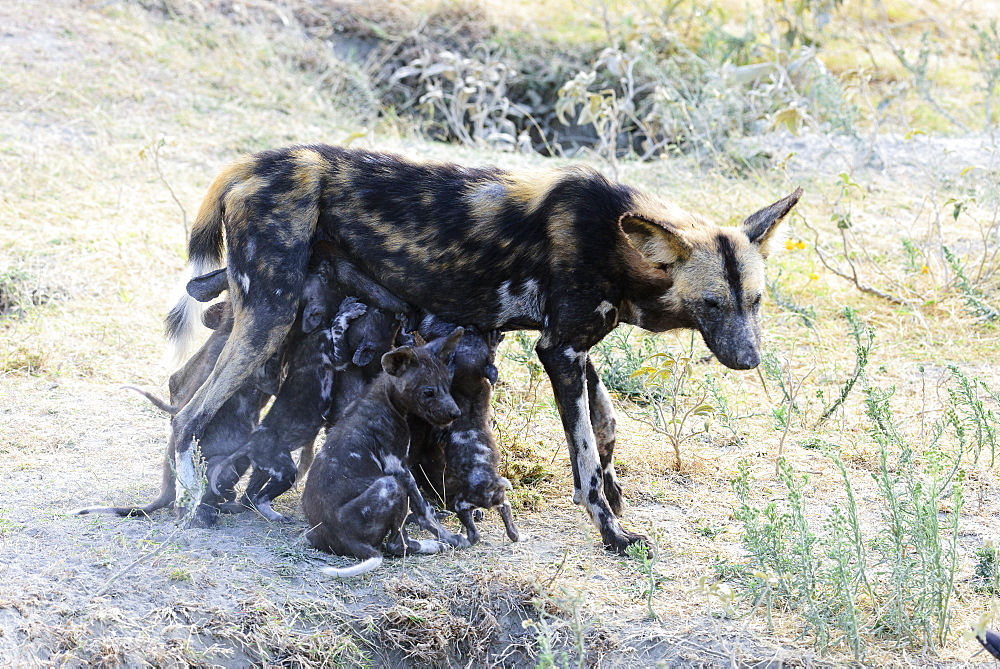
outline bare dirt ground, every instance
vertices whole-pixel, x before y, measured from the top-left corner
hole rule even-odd
[[[156,496],[168,420],[143,400],[116,387],[131,382],[164,394],[168,371],[160,366],[160,322],[184,261],[185,226],[216,170],[243,151],[297,142],[338,142],[357,131],[309,77],[281,59],[297,43],[210,22],[171,21],[132,4],[11,0],[0,5],[0,269],[9,280],[0,328],[0,664],[13,666],[342,665],[821,666],[846,663],[847,654],[816,655],[791,611],[728,617],[718,599],[698,589],[715,561],[743,559],[729,482],[738,458],[747,458],[761,480],[761,500],[784,499],[772,471],[779,442],[797,470],[810,473],[809,495],[828,505],[837,502],[836,474],[826,457],[801,445],[812,435],[802,422],[783,437],[768,413],[777,404],[757,375],[714,371],[742,421],[741,438],[710,437],[691,442],[689,464],[677,474],[669,445],[645,425],[623,416],[617,457],[629,506],[624,523],[658,540],[653,619],[646,608],[645,577],[636,561],[607,553],[583,512],[571,504],[571,482],[562,434],[546,386],[533,387],[510,339],[503,350],[496,413],[507,473],[538,469],[520,478],[513,495],[523,542],[507,542],[499,518],[487,515],[481,545],[451,554],[388,560],[379,571],[349,582],[334,582],[317,569],[350,561],[314,551],[303,542],[297,490],[280,499],[276,508],[298,520],[278,525],[247,514],[225,518],[212,530],[177,530],[169,511],[147,519],[65,515],[83,505],[144,503]],[[808,334],[789,316],[770,306],[764,322],[773,348],[789,356],[796,378],[822,363],[814,381],[831,397],[854,362],[839,312],[855,304],[882,332],[873,377],[897,385],[906,420],[917,421],[929,396],[942,393],[942,356],[993,383],[1000,375],[996,332],[961,321],[959,301],[923,309],[888,306],[821,272],[817,262],[791,252],[780,266],[796,299],[814,299],[824,325]],[[792,177],[738,181],[706,174],[687,162],[628,168],[624,177],[725,222],[772,200],[795,180],[818,192],[801,210],[810,221],[827,221],[838,168],[807,160]],[[989,161],[989,147],[977,140],[974,156],[963,156],[943,177],[936,171],[959,145],[911,152],[910,188],[896,188],[901,174],[877,167],[866,185],[872,195],[855,215],[860,229],[902,229],[920,220],[918,195],[957,175],[964,165]],[[939,655],[874,645],[872,664],[911,665],[985,661],[962,633],[989,601],[963,586],[956,599],[952,638]],[[971,485],[961,529],[962,580],[971,579],[974,549],[1000,541],[997,473],[992,469]],[[545,165],[539,159],[430,145],[376,129],[359,140],[378,148],[472,164]],[[859,400],[852,400],[821,436],[842,445],[863,500],[873,496]],[[663,346],[679,350],[690,344],[689,334],[663,335]],[[814,413],[821,400],[802,400]],[[796,222],[792,237],[809,234]],[[791,150],[810,151],[804,139]]]

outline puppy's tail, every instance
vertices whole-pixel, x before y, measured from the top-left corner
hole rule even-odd
[[[249,445],[253,442],[248,442],[227,457],[219,464],[211,468],[208,473],[207,477],[211,490],[217,495],[222,496],[223,492],[219,487],[218,481],[219,477],[227,468],[232,467],[236,460],[249,454],[251,449]]]
[[[165,412],[171,415],[175,415],[180,410],[179,408],[168,404],[148,391],[133,385],[122,385],[120,389],[125,389],[132,390],[142,395],[155,406]]]
[[[197,214],[188,243],[188,263],[187,270],[175,292],[174,305],[165,320],[165,328],[168,345],[164,360],[176,368],[185,359],[200,326],[200,316],[205,306],[188,294],[186,288],[189,280],[222,267],[225,246],[223,225],[227,198],[232,188],[249,175],[250,159],[246,158],[230,165],[213,182]]]
[[[382,563],[384,558],[381,556],[376,556],[367,559],[351,567],[343,568],[325,567],[320,570],[324,573],[339,578],[347,578],[357,576],[373,570],[379,567]]]

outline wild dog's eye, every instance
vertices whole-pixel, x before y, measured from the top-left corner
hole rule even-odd
[[[422,396],[426,398],[431,398],[435,397],[436,393],[436,389],[432,387],[426,387],[422,389]]]
[[[716,310],[721,308],[721,303],[716,298],[710,297],[704,297],[704,303],[705,307],[711,310]]]
[[[751,304],[752,308],[755,309],[759,308],[759,307],[761,303],[761,295],[758,294],[752,299]]]

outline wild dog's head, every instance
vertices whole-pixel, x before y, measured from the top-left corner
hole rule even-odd
[[[397,394],[405,410],[434,425],[444,426],[458,418],[461,413],[451,393],[452,373],[447,369],[456,348],[465,331],[459,327],[448,336],[437,339],[423,346],[401,346],[383,355],[381,360],[383,368],[393,379]]]
[[[660,331],[676,327],[690,327],[699,331],[710,349],[723,364],[734,369],[752,369],[760,363],[759,305],[765,288],[764,262],[779,239],[777,232],[781,222],[796,204],[803,192],[800,188],[788,196],[746,218],[740,227],[720,227],[702,222],[689,215],[682,221],[661,220],[646,213],[628,213],[621,217],[621,226],[631,245],[640,257],[632,260],[643,264],[644,277],[652,284],[662,286],[657,294],[638,301],[631,321],[645,329]]]

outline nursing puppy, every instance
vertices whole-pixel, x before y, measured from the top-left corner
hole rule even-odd
[[[266,365],[249,378],[222,407],[209,424],[199,442],[200,455],[210,467],[227,458],[244,444],[257,424],[260,411],[277,382],[274,366]],[[202,316],[203,324],[213,332],[197,352],[168,379],[169,404],[144,389],[126,386],[142,394],[157,407],[172,415],[184,407],[211,372],[232,330],[233,324],[233,309],[228,299],[209,306]],[[143,506],[107,507],[89,507],[71,511],[75,515],[105,513],[126,516],[146,515],[173,504],[176,499],[173,447],[168,446],[161,467],[161,492],[155,500]],[[231,474],[216,481],[216,489],[205,491],[190,524],[195,527],[209,527],[215,523],[221,505],[234,499],[234,485],[248,466],[248,459],[242,458],[231,461]],[[226,272],[221,270],[191,280],[187,287],[188,293],[200,301],[212,301],[228,288]],[[183,517],[186,511],[178,508],[178,518]]]
[[[362,559],[361,563],[349,568],[323,568],[324,572],[337,577],[355,576],[377,568],[383,560],[381,546],[384,540],[386,552],[399,556],[411,553],[437,553],[449,547],[465,547],[470,544],[463,536],[452,533],[440,525],[406,464],[410,433],[406,417],[415,415],[434,425],[445,425],[459,417],[459,410],[449,391],[451,379],[447,364],[464,332],[458,327],[448,336],[422,347],[402,346],[382,356],[381,361],[384,371],[327,434],[326,441],[310,471],[302,496],[303,509],[311,528],[306,534],[310,542],[317,549]],[[438,540],[411,540],[404,529],[409,506],[420,526],[434,534]]]
[[[290,454],[294,451],[307,446],[310,453],[317,434],[326,421],[333,397],[334,375],[348,364],[351,358],[342,343],[350,321],[365,313],[366,306],[352,297],[344,300],[332,321],[327,312],[317,309],[307,310],[303,318],[303,328],[312,330],[289,351],[286,374],[271,408],[245,444],[208,474],[213,491],[220,494],[219,481],[237,462],[248,457],[254,469],[240,504],[244,508],[253,508],[269,520],[286,521],[291,519],[271,509],[271,501],[291,488],[307,467],[297,467]],[[314,305],[322,303],[323,298],[310,302]],[[307,286],[307,294],[318,288]]]
[[[497,508],[504,522],[507,536],[512,541],[518,541],[519,533],[513,522],[511,507],[505,496],[512,484],[498,473],[500,454],[490,427],[490,401],[493,385],[498,377],[493,357],[503,336],[496,330],[484,336],[467,330],[456,350],[451,367],[453,371],[451,393],[461,411],[461,416],[445,427],[434,426],[415,417],[410,420],[411,433],[410,465],[416,479],[429,496],[439,500],[456,513],[466,530],[470,544],[478,543],[480,536],[474,521],[474,512],[481,508]],[[431,315],[422,320],[419,332],[429,342],[445,336],[454,329],[453,325]]]

